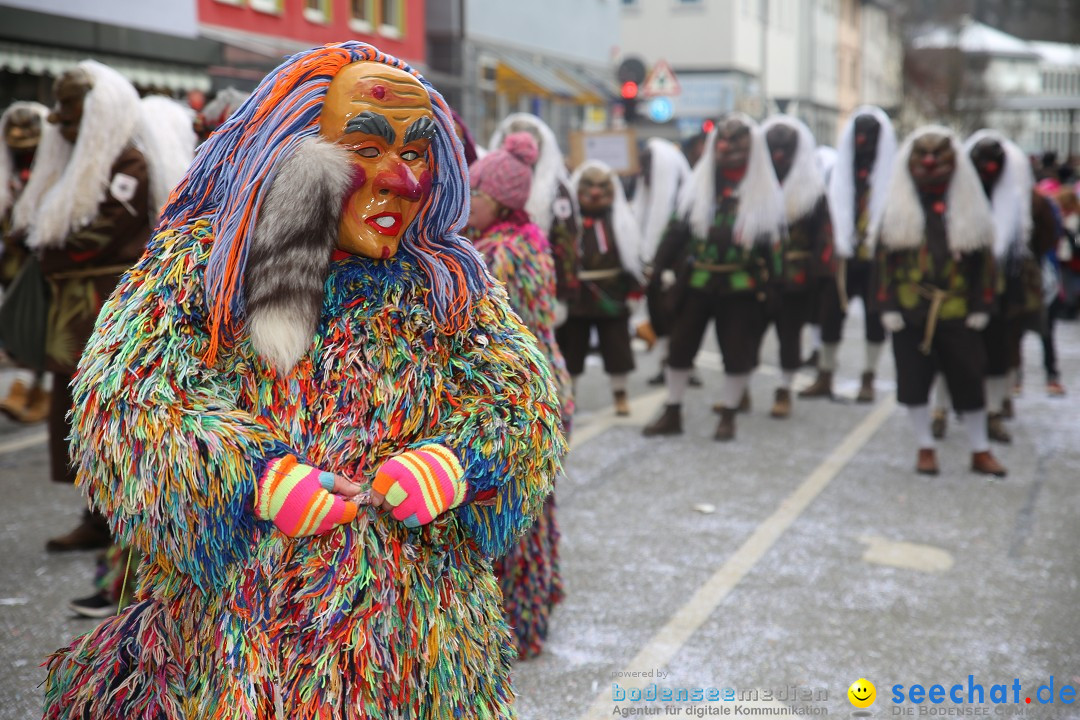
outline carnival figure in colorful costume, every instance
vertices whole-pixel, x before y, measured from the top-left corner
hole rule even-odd
[[[503,148],[486,154],[469,169],[472,192],[469,227],[477,236],[474,241],[496,279],[505,284],[511,305],[534,336],[551,369],[559,391],[564,428],[569,432],[573,411],[573,396],[568,369],[554,337],[556,273],[547,240],[525,211],[538,147],[529,133],[513,133],[506,137]],[[539,655],[546,639],[551,611],[563,596],[558,550],[559,537],[554,493],[546,500],[543,512],[527,534],[492,564],[502,590],[504,612],[512,631],[519,659]]]
[[[780,243],[785,231],[785,200],[770,161],[763,131],[751,118],[737,113],[725,117],[706,139],[705,151],[693,171],[691,182],[680,201],[679,216],[673,219],[658,250],[651,282],[659,285],[674,319],[666,378],[668,397],[663,414],[643,430],[646,436],[678,434],[682,432],[681,402],[689,382],[693,362],[711,320],[714,325],[724,364],[725,378],[718,410],[721,417],[713,437],[723,442],[735,438],[735,415],[758,363],[760,340],[766,326],[766,301],[771,279],[781,271]]]
[[[975,169],[954,133],[941,126],[929,126],[912,133],[897,154],[889,196],[878,227],[870,232],[874,248],[873,304],[882,314],[882,325],[891,333],[897,377],[897,399],[908,408],[918,444],[917,473],[935,475],[939,472],[930,425],[929,393],[936,373],[943,373],[956,411],[960,414],[972,447],[972,471],[1002,477],[1006,471],[990,453],[987,436],[984,383],[987,356],[981,335],[988,323],[995,295],[994,230],[990,209]]]
[[[44,130],[48,109],[43,105],[33,102],[15,102],[0,115],[0,133],[3,137],[3,146],[0,150],[0,238],[3,244],[0,254],[0,288],[7,292],[28,258],[28,252],[18,235],[12,232],[12,210],[29,180],[32,164]],[[51,396],[44,386],[44,373],[41,367],[29,367],[25,362],[14,378],[7,394],[0,402],[0,411],[16,422],[33,423],[43,420],[47,416]],[[0,336],[0,350],[4,349],[4,338]]]
[[[816,143],[810,130],[802,121],[790,116],[778,115],[767,120],[763,126],[773,165],[784,194],[788,231],[782,241],[782,271],[773,278],[774,301],[771,305],[771,321],[775,323],[779,344],[781,382],[776,391],[771,416],[778,419],[788,418],[792,407],[791,388],[795,373],[802,363],[801,339],[803,326],[811,319],[815,300],[814,292],[822,287],[835,287],[836,262],[833,244],[831,217],[825,189],[815,156]]]
[[[509,672],[513,652],[489,558],[504,553],[541,510],[564,451],[558,403],[545,359],[470,244],[457,234],[467,216],[466,167],[445,101],[415,70],[367,45],[350,41],[297,54],[274,71],[204,145],[173,195],[148,251],[107,303],[76,377],[73,441],[80,481],[120,538],[145,554],[134,604],[50,658],[45,694],[47,718],[401,718],[514,717]]]
[[[869,294],[872,260],[868,236],[870,229],[878,224],[889,195],[889,187],[897,141],[891,121],[882,109],[872,106],[863,106],[856,109],[841,133],[835,164],[830,175],[828,190],[834,229],[834,242],[840,265],[835,284],[826,281],[819,285],[815,310],[820,327],[822,345],[817,364],[818,372],[814,383],[799,393],[800,398],[832,398],[834,374],[837,368],[837,358],[849,298],[862,297],[865,329],[864,361],[857,402],[871,403],[875,396],[875,377],[886,334]]]

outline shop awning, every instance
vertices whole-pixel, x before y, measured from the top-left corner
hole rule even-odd
[[[200,90],[205,92],[211,89],[211,80],[205,69],[200,67],[93,52],[83,52],[51,47],[30,45],[0,41],[0,67],[17,73],[57,76],[84,59],[94,59],[113,68],[134,84],[146,87],[163,88],[174,91]]]
[[[521,58],[507,54],[499,54],[495,79],[497,92],[509,95],[529,95],[552,99],[556,98],[572,100],[578,96],[579,91],[553,71],[537,63],[531,63]]]

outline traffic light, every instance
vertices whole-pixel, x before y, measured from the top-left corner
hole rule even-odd
[[[627,123],[633,122],[637,116],[637,106],[639,91],[638,83],[633,81],[627,81],[622,84],[621,91],[622,102],[624,113],[624,118]]]

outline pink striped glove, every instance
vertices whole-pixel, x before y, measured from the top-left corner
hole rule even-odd
[[[272,521],[285,534],[291,537],[300,537],[325,533],[337,526],[351,522],[357,516],[358,506],[330,492],[334,487],[334,475],[298,462],[294,455],[270,460],[259,481],[256,492],[256,514],[260,519]]]
[[[386,500],[394,508],[391,515],[411,528],[429,523],[442,513],[458,506],[463,502],[467,488],[463,469],[452,451],[440,444],[430,444],[403,453],[384,462],[377,470],[372,489],[385,496]]]

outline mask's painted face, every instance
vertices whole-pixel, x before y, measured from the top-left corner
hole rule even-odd
[[[919,137],[914,143],[908,162],[909,171],[917,187],[921,189],[936,189],[947,185],[955,169],[956,163],[955,151],[948,136],[932,132]]]
[[[736,118],[729,118],[719,123],[716,138],[716,161],[718,169],[725,170],[742,171],[747,167],[751,146],[751,135],[750,128]]]
[[[61,75],[54,84],[54,94],[56,98],[56,106],[47,118],[50,123],[58,125],[61,136],[70,143],[76,143],[81,123],[85,98],[92,88],[93,84],[92,79],[88,72],[81,68],[74,68]]]
[[[597,168],[589,168],[583,172],[578,185],[578,199],[582,212],[588,215],[602,215],[611,209],[614,203],[615,195],[615,186],[611,175]]]
[[[41,116],[28,108],[19,108],[10,113],[6,125],[3,129],[5,144],[13,151],[21,152],[30,151],[36,148],[40,140],[42,128],[41,123]]]
[[[343,208],[338,239],[339,250],[374,259],[386,259],[396,254],[405,231],[415,219],[430,191],[432,180],[429,168],[429,147],[438,130],[429,95],[417,79],[405,71],[372,61],[362,61],[346,66],[334,78],[329,86],[320,120],[320,134],[323,139],[343,146],[351,151],[354,168],[354,182]]]
[[[991,138],[983,138],[975,144],[971,151],[970,156],[979,174],[985,188],[992,188],[996,183],[1002,174],[1006,160],[1005,149],[998,140]]]
[[[856,164],[866,167],[872,164],[876,158],[879,135],[881,131],[881,126],[877,118],[868,114],[860,114],[854,120],[854,153]]]
[[[766,134],[766,140],[769,148],[773,166],[778,179],[782,183],[790,171],[798,148],[799,136],[795,128],[785,124],[778,124],[771,127]]]

